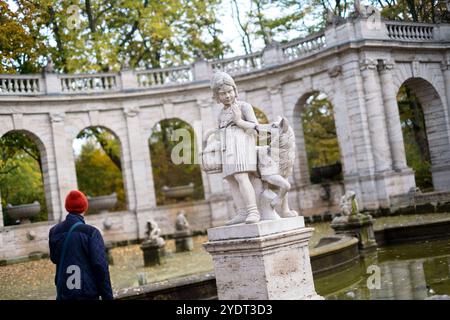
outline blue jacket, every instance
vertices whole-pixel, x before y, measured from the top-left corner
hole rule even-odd
[[[103,300],[113,299],[113,295],[111,286],[105,245],[99,230],[92,226],[85,224],[83,216],[69,213],[64,221],[52,227],[49,233],[49,239],[50,257],[52,262],[57,265],[57,271],[64,241],[68,232],[72,225],[78,222],[82,222],[82,224],[77,226],[72,233],[67,248],[62,268],[61,285],[61,290],[59,299],[63,300],[99,299],[100,296]],[[79,285],[73,285],[76,283],[74,276],[78,273],[68,266],[75,266],[79,267]],[[68,277],[71,277],[69,283],[71,283],[70,288],[67,284]],[[55,276],[55,285],[57,285],[57,273]]]

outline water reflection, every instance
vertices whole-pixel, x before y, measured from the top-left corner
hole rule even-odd
[[[329,299],[344,299],[367,300],[383,299],[396,300],[422,300],[434,295],[450,295],[450,241],[436,241],[386,247],[366,256],[357,264],[341,272],[315,279],[316,288],[319,293]],[[372,269],[379,271],[375,273]],[[369,269],[370,266],[376,266]],[[376,281],[379,274],[378,282]]]

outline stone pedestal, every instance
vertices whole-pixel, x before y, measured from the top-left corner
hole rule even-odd
[[[193,243],[192,232],[190,231],[179,231],[174,234],[175,243],[176,247],[176,252],[181,252],[192,251],[194,246]]]
[[[341,234],[349,236],[357,237],[359,242],[358,243],[360,249],[363,250],[375,249],[377,246],[373,229],[373,218],[369,215],[359,213],[354,215],[337,217],[332,221],[331,226],[334,230],[336,234]]]
[[[144,241],[141,246],[141,250],[143,251],[144,259],[144,263],[145,267],[149,267],[152,266],[162,264],[163,260],[163,258],[165,255],[165,251],[164,246],[160,246],[154,242],[146,241]]]
[[[109,265],[114,265],[114,262],[113,257],[111,251],[114,247],[114,246],[111,242],[107,242],[105,245],[106,253]]]
[[[304,227],[303,217],[296,217],[269,221],[264,221],[254,224],[242,224],[213,228],[208,230],[208,242],[204,245],[207,251],[212,255],[214,266],[219,300],[229,299],[233,300],[290,299],[322,299],[315,290],[309,255],[308,243],[312,233],[313,229]]]

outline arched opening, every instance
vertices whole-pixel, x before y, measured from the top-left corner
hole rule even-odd
[[[164,205],[186,201],[199,200],[204,199],[204,192],[200,167],[195,161],[197,152],[195,136],[193,128],[186,122],[177,118],[163,119],[153,127],[151,135],[149,139],[149,145],[157,205]]]
[[[124,186],[124,181],[122,172],[121,149],[120,141],[110,130],[103,127],[96,126],[83,129],[77,136],[73,143],[78,189],[85,193],[89,199],[89,205],[88,214],[92,214],[104,211],[118,211],[126,209],[126,200]]]
[[[11,131],[0,137],[0,184],[1,204],[3,208],[3,222],[5,226],[29,222],[36,222],[48,220],[49,214],[46,203],[50,203],[50,199],[45,198],[49,196],[50,192],[46,192],[46,188],[49,184],[48,177],[45,148],[42,142],[33,134],[27,131]]]
[[[413,169],[415,173],[416,185],[423,191],[431,191],[435,189],[449,189],[448,169],[442,172],[438,169],[450,165],[450,150],[448,132],[443,104],[437,92],[429,82],[421,78],[410,78],[403,83],[398,92],[397,97],[407,165]]]
[[[306,158],[310,181],[312,183],[323,183],[342,180],[342,168],[340,151],[333,112],[333,107],[326,94],[316,91],[305,95],[300,99],[298,105],[301,124],[303,131],[300,138],[303,138],[302,148],[297,152],[306,152]]]

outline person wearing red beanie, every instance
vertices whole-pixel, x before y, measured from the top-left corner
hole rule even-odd
[[[95,227],[85,223],[83,214],[88,210],[88,199],[83,193],[77,190],[72,190],[68,194],[65,200],[65,207],[68,213],[65,220],[51,228],[49,235],[50,260],[57,265],[55,279],[55,283],[57,290],[57,300],[99,300],[97,299],[108,300],[113,299],[113,297],[105,245],[100,231]]]
[[[82,214],[86,212],[88,208],[88,200],[86,196],[81,192],[77,190],[73,190],[71,191],[70,191],[66,198],[65,203],[65,207],[67,211],[67,212],[77,214]]]

